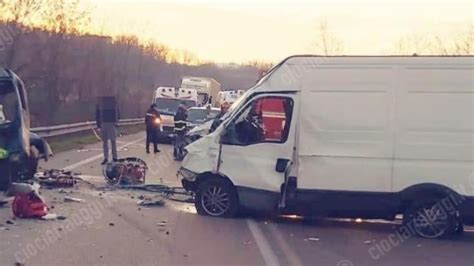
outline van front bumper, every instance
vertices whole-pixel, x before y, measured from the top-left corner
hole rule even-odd
[[[198,174],[194,172],[183,167],[181,167],[178,171],[177,175],[184,180],[193,181],[191,182],[195,181]]]

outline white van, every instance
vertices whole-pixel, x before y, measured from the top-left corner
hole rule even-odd
[[[156,104],[160,114],[161,120],[160,129],[157,135],[158,141],[171,141],[174,137],[174,116],[176,113],[180,104],[183,103],[189,107],[193,107],[197,106],[198,102],[198,94],[195,89],[191,89],[168,87],[158,87],[153,94],[153,98],[152,103]]]
[[[212,216],[234,216],[240,208],[319,216],[394,219],[397,214],[403,214],[405,225],[419,235],[432,238],[443,237],[462,230],[462,224],[474,224],[474,133],[474,57],[393,57],[359,56],[335,57],[293,56],[278,64],[237,102],[216,131],[187,146],[188,153],[179,172],[185,189],[196,191],[196,206],[199,213]]]

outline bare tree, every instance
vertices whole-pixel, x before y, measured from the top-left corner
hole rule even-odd
[[[49,31],[53,33],[61,35],[70,34],[78,34],[83,32],[84,28],[88,26],[90,22],[90,18],[88,10],[84,10],[80,4],[80,0],[46,0],[46,4],[47,8],[44,13],[44,17],[43,19],[45,28]]]
[[[75,88],[66,76],[64,70],[72,53],[69,49],[68,44],[72,36],[79,35],[81,31],[89,22],[89,13],[80,6],[80,0],[45,0],[42,24],[45,29],[49,32],[49,37],[43,49],[46,56],[44,71],[45,83],[48,89],[46,92],[48,101],[55,104],[47,106],[48,112],[55,113],[66,101]]]
[[[468,30],[459,36],[456,40],[454,46],[455,54],[462,55],[474,55],[474,25],[471,25]]]
[[[14,68],[17,72],[21,70],[22,66],[16,66],[16,58],[20,49],[19,48],[23,34],[28,30],[31,25],[33,19],[41,14],[41,2],[37,0],[4,0],[0,2],[0,21],[3,25],[5,29],[4,32],[8,32],[9,43],[4,51],[5,55],[4,65],[10,68]]]
[[[467,31],[458,33],[454,36],[448,36],[439,34],[417,33],[413,33],[408,35],[402,36],[395,46],[395,53],[403,55],[411,55],[415,54],[420,55],[441,55],[445,56],[468,55],[474,55],[474,27],[472,24]]]
[[[327,22],[321,22],[317,28],[317,38],[315,42],[314,47],[316,48],[316,52],[321,53],[326,56],[333,55],[340,55],[343,51],[343,45],[342,41],[335,36],[329,29]]]
[[[0,12],[0,19],[4,22],[8,23],[12,23],[24,25],[30,25],[33,17],[38,14],[41,8],[41,1],[37,0],[4,0],[0,2],[0,10],[3,12]]]

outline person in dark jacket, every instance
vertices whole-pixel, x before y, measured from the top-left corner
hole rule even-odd
[[[182,156],[182,149],[185,144],[185,137],[187,129],[187,107],[185,103],[181,103],[175,116],[174,115],[175,133],[175,134],[174,157],[178,159]]]
[[[99,102],[96,109],[96,122],[97,126],[101,133],[101,137],[103,142],[103,155],[104,159],[102,163],[103,165],[107,163],[109,159],[109,148],[108,143],[110,140],[112,152],[112,156],[114,163],[118,158],[116,141],[117,133],[117,129],[119,118],[119,111],[116,102],[116,98],[112,96],[109,97],[100,97]]]
[[[161,120],[161,118],[158,110],[156,104],[152,104],[148,110],[146,114],[145,120],[146,128],[146,153],[150,154],[150,143],[153,143],[154,153],[157,153],[161,151],[158,149],[157,140],[157,135],[160,128]]]

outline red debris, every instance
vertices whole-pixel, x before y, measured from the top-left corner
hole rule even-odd
[[[42,198],[34,191],[27,193],[20,193],[16,195],[13,201],[12,206],[12,210],[15,217],[22,218],[40,218],[48,213],[48,209]]]

